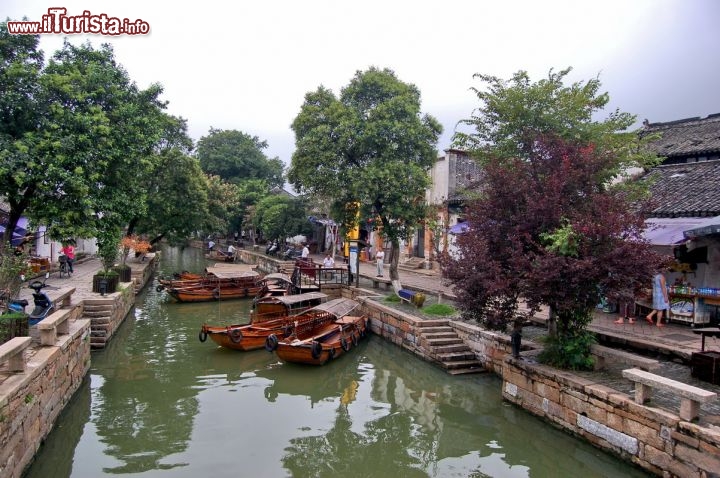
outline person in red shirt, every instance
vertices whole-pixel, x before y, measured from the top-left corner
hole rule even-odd
[[[67,259],[69,271],[72,275],[73,271],[73,264],[75,257],[75,249],[72,243],[66,243],[61,250],[61,253],[65,255]]]

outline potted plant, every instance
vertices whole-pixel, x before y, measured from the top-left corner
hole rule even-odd
[[[112,269],[119,251],[118,244],[119,229],[110,227],[106,230],[102,230],[98,232],[98,252],[104,269],[93,276],[93,292],[97,292],[103,294],[116,292],[119,281],[119,276],[118,272]]]

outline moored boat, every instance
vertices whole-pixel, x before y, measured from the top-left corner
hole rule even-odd
[[[247,265],[241,268],[227,266],[223,267],[206,268],[207,277],[198,284],[166,287],[167,293],[180,302],[196,302],[235,299],[256,296],[262,287],[260,274],[250,269]]]
[[[305,314],[307,311],[324,302],[327,298],[326,294],[314,292],[312,293],[283,296],[270,296],[260,299],[255,305],[249,324],[237,324],[226,326],[214,326],[203,324],[199,336],[200,342],[205,342],[209,336],[218,346],[244,351],[262,348],[265,344],[266,338],[272,334],[284,337],[288,335],[297,322],[301,323],[307,320],[317,320],[320,314],[314,313]],[[334,316],[326,315],[328,321],[334,320]]]
[[[266,340],[265,348],[270,351],[274,351],[282,361],[314,365],[322,365],[330,360],[338,357],[354,348],[362,338],[366,336],[368,328],[368,318],[363,315],[349,315],[352,311],[360,306],[355,300],[341,298],[330,301],[314,308],[309,311],[321,310],[333,316],[335,320],[318,322],[309,321],[295,324],[284,339],[270,334]]]

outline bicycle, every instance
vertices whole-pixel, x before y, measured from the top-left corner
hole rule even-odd
[[[67,276],[65,277],[70,277],[71,273],[70,272],[68,260],[67,256],[63,255],[60,255],[58,259],[59,261],[59,270],[60,278],[63,278],[63,275]]]

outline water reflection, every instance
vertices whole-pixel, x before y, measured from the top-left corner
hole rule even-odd
[[[199,342],[197,334],[203,322],[226,324],[242,322],[249,312],[250,300],[198,304],[169,303],[164,293],[149,287],[105,351],[93,353],[91,373],[46,442],[27,476],[88,477],[111,475],[194,477],[199,476],[308,477],[339,476],[408,477],[485,476],[503,477],[608,476],[646,476],[636,470],[501,401],[499,380],[493,376],[454,377],[373,336],[345,355],[320,368],[283,363],[265,350],[242,353]],[[164,255],[176,259],[164,264],[163,275],[185,268],[180,259],[195,250]]]

